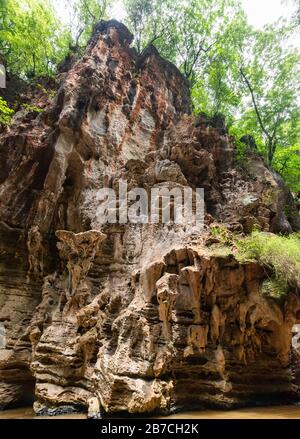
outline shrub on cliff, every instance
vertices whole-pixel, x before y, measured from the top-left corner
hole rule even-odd
[[[0,96],[0,128],[2,124],[3,125],[7,125],[10,121],[13,113],[13,110],[10,108],[9,107],[6,101]]]
[[[236,244],[238,249],[239,258],[244,260],[247,259],[253,259],[272,270],[278,284],[286,291],[291,287],[294,288],[300,288],[300,234],[293,234],[286,237],[259,232],[253,232],[251,235],[243,239],[238,240]]]

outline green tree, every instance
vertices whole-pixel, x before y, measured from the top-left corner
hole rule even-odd
[[[63,59],[68,50],[69,35],[67,29],[58,19],[55,14],[52,4],[49,0],[0,0],[0,56],[5,59],[7,70],[24,78],[29,79],[40,76],[53,74],[59,61]]]
[[[161,54],[179,67],[192,87],[195,83],[197,77],[206,70],[209,60],[209,55],[214,46],[219,44],[227,28],[241,11],[239,1],[235,0],[191,0],[183,2],[176,0],[172,1],[168,0],[163,2],[156,0],[125,0],[127,15],[127,23],[136,37],[135,43],[139,53],[150,44],[154,44]]]
[[[70,38],[70,50],[76,52],[84,47],[91,36],[94,26],[102,19],[108,19],[108,10],[112,3],[111,0],[64,0],[59,2],[64,4],[65,9],[68,13],[68,26]]]
[[[249,102],[246,99],[240,124],[252,132],[266,157],[269,165],[273,164],[278,149],[293,147],[299,134],[299,110],[300,76],[300,55],[298,50],[287,46],[287,39],[291,29],[287,27],[268,26],[263,31],[253,32],[248,41],[247,50],[241,59],[240,72],[245,96],[249,96]],[[248,105],[251,104],[252,110]]]
[[[151,44],[155,46],[166,59],[176,63],[176,51],[173,42],[176,38],[177,32],[175,24],[178,10],[178,2],[169,0],[162,1],[160,0],[124,0],[124,4],[127,14],[126,23],[134,35],[134,43],[138,53],[142,53],[143,50]]]
[[[248,34],[251,33],[251,29],[247,22],[245,14],[241,9],[237,8],[232,10],[232,16],[228,16],[222,31],[217,34],[216,41],[212,46],[207,55],[203,69],[198,69],[195,74],[196,77],[191,91],[195,113],[204,112],[211,116],[217,113],[222,113],[226,118],[229,125],[233,122],[243,99],[243,92],[241,88],[239,67],[240,65],[240,55],[246,48]]]
[[[13,110],[9,108],[9,107],[6,101],[0,96],[0,129],[2,124],[3,126],[9,124],[10,121],[13,113]]]

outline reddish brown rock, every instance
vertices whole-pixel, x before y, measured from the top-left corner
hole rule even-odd
[[[140,58],[130,46],[132,36],[122,24],[112,21],[98,25],[83,57],[61,76],[61,84],[56,97],[45,104],[41,114],[18,114],[13,124],[1,134],[0,214],[0,323],[5,327],[6,345],[0,351],[0,407],[35,399],[34,409],[41,414],[84,408],[95,418],[101,410],[108,412],[124,411],[135,413],[172,410],[213,405],[229,407],[239,404],[293,400],[298,392],[290,355],[293,325],[300,321],[300,300],[293,293],[280,301],[262,296],[261,285],[267,275],[256,263],[239,263],[233,255],[216,256],[204,245],[210,235],[208,225],[200,233],[185,225],[139,224],[102,225],[97,214],[100,188],[116,188],[120,178],[126,179],[130,188],[139,186],[147,190],[165,184],[169,187],[204,187],[207,225],[217,221],[230,229],[249,231],[255,224],[270,232],[287,232],[299,228],[299,221],[289,193],[277,176],[265,166],[260,157],[250,153],[248,170],[241,170],[235,166],[233,139],[221,128],[195,119],[190,113],[188,88],[180,72],[150,47]],[[290,205],[288,216],[285,211],[286,202]]]

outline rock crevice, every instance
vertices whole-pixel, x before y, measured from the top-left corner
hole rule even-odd
[[[164,413],[179,409],[213,406],[230,407],[243,404],[296,400],[298,394],[291,354],[292,326],[300,321],[300,300],[295,291],[279,301],[262,295],[261,287],[268,274],[255,262],[239,262],[234,255],[214,255],[209,249],[210,223],[217,221],[232,231],[247,232],[257,226],[268,232],[287,232],[300,229],[299,216],[288,191],[279,178],[254,152],[249,153],[247,170],[236,167],[234,155],[234,141],[223,128],[191,115],[187,84],[180,72],[150,47],[139,57],[131,46],[132,36],[125,26],[113,20],[98,24],[82,58],[62,73],[56,98],[45,103],[41,114],[18,113],[13,123],[0,134],[2,165],[0,190],[0,324],[5,328],[6,346],[0,349],[0,407],[5,408],[32,399],[37,413],[56,413],[84,408],[95,418],[102,412]],[[128,188],[141,187],[148,193],[156,186],[205,188],[205,223],[201,233],[187,225],[141,224],[102,224],[99,219],[100,190],[104,188],[118,189],[119,179],[127,180]]]

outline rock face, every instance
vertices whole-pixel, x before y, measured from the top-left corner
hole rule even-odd
[[[239,263],[233,255],[216,255],[209,249],[210,223],[216,221],[231,230],[249,232],[256,225],[269,232],[287,232],[300,229],[299,217],[288,192],[279,179],[254,152],[249,153],[247,171],[235,167],[233,141],[223,128],[191,115],[188,88],[180,72],[150,48],[139,57],[130,46],[133,37],[121,23],[111,21],[98,24],[82,59],[60,76],[61,83],[56,98],[43,104],[43,113],[18,113],[12,125],[1,134],[0,207],[0,325],[5,333],[5,346],[0,349],[0,407],[32,401],[37,413],[54,413],[83,408],[96,418],[100,412],[169,412],[177,409],[211,406],[231,407],[240,404],[291,400],[297,397],[298,386],[293,373],[291,350],[292,326],[300,321],[300,299],[292,293],[279,302],[261,295],[261,286],[268,274],[254,262]],[[201,188],[205,190],[205,224],[201,234],[183,224],[101,224],[98,213],[100,188],[116,188],[120,179],[126,180],[129,188],[139,187],[149,191],[160,186]]]

